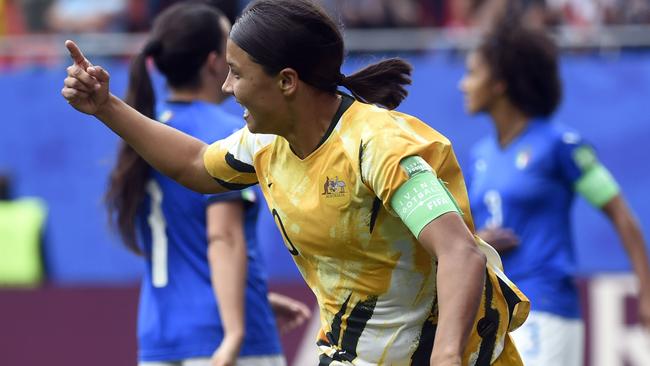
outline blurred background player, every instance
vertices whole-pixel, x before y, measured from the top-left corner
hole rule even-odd
[[[126,245],[144,256],[147,265],[141,288],[138,327],[140,365],[284,366],[272,305],[288,323],[281,325],[290,328],[299,324],[310,315],[305,306],[275,293],[267,299],[267,287],[255,233],[259,202],[253,189],[217,195],[207,196],[190,191],[154,170],[127,145],[122,142],[116,165],[112,173],[107,199],[109,211]],[[130,105],[150,117],[157,116],[159,121],[205,141],[214,141],[225,137],[242,126],[241,119],[224,112],[218,105],[227,97],[219,90],[229,70],[225,62],[225,44],[230,27],[228,20],[215,8],[199,1],[172,5],[160,15],[154,23],[148,42],[132,63],[127,100]],[[169,93],[166,101],[156,105],[154,92],[147,68],[147,61],[150,57],[165,79]]]
[[[118,31],[126,28],[126,21],[128,18],[127,7],[129,0],[113,0],[109,1],[99,0],[51,0],[50,5],[45,12],[44,17],[47,28],[52,31],[66,33],[79,33],[109,31]],[[27,2],[35,5],[39,3],[33,0],[30,0]]]
[[[576,263],[569,215],[576,192],[603,212],[613,224],[630,258],[640,286],[640,320],[646,327],[650,327],[650,273],[644,240],[638,224],[613,177],[598,160],[592,146],[581,138],[578,133],[550,119],[561,100],[561,86],[555,45],[544,33],[524,28],[514,20],[504,20],[494,29],[467,58],[467,71],[459,86],[465,95],[465,107],[470,114],[488,113],[495,127],[495,135],[482,140],[474,147],[467,179],[472,211],[479,229],[478,234],[501,253],[506,274],[530,297],[532,310],[528,320],[513,336],[526,365],[583,365],[584,332],[574,274]]]
[[[9,174],[0,172],[0,286],[21,287],[34,287],[40,284],[43,278],[44,270],[42,252],[42,242],[47,214],[47,206],[41,199],[34,197],[14,197],[12,190],[12,180]]]

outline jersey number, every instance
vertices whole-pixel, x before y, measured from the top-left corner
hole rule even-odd
[[[168,239],[166,233],[166,221],[162,209],[163,194],[161,188],[155,180],[150,180],[147,184],[146,190],[150,197],[151,206],[148,218],[148,223],[151,229],[152,239],[152,280],[153,286],[158,288],[165,287],[168,282],[168,274],[167,255]]]
[[[484,202],[490,215],[490,216],[486,221],[485,226],[488,228],[493,228],[502,227],[503,222],[502,200],[498,191],[494,190],[490,190],[485,193],[484,198]]]
[[[289,251],[293,256],[298,256],[299,254],[298,250],[295,247],[289,238],[284,227],[284,226],[278,213],[275,209],[274,210],[273,208],[272,213],[274,220],[281,230],[285,244],[285,245]]]

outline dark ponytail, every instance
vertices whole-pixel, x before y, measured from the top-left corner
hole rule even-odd
[[[223,52],[224,31],[220,22],[224,19],[224,15],[214,7],[202,2],[187,2],[176,4],[168,8],[155,19],[150,39],[143,49],[133,60],[130,66],[128,87],[125,102],[148,117],[154,119],[156,100],[151,78],[147,66],[147,61],[150,56],[158,70],[164,75],[168,85],[174,88],[194,89],[201,87],[200,70],[210,52]],[[136,253],[141,253],[136,237],[136,217],[145,197],[145,191],[151,168],[129,145],[122,141],[120,144],[116,163],[109,177],[109,185],[105,198],[111,226],[116,228],[126,246]]]
[[[345,87],[358,99],[365,102],[382,105],[389,109],[396,109],[406,97],[408,93],[404,86],[411,84],[411,80],[410,76],[412,69],[411,65],[403,60],[398,58],[391,58],[368,66],[346,77],[343,77],[340,84]]]
[[[121,140],[116,164],[109,177],[109,187],[105,197],[110,223],[119,233],[122,240],[129,249],[140,255],[141,251],[137,244],[135,218],[145,196],[145,186],[149,175],[150,165],[130,146]],[[151,47],[147,46],[144,50],[133,59],[130,67],[128,88],[125,102],[150,118],[154,118],[155,96],[149,73],[147,69],[146,60]]]
[[[151,79],[147,66],[147,57],[152,56],[151,52],[152,46],[149,45],[158,43],[154,40],[147,44],[142,52],[135,56],[130,65],[128,86],[126,95],[125,102],[149,118],[154,118],[155,99],[155,95]]]
[[[295,69],[302,81],[318,89],[328,92],[334,93],[339,85],[348,88],[356,98],[369,103],[378,104],[390,109],[396,108],[406,96],[407,92],[404,86],[411,83],[410,75],[412,68],[406,61],[395,58],[382,61],[371,65],[347,77],[339,73],[344,57],[343,39],[338,27],[320,6],[309,0],[258,0],[250,4],[233,26],[230,38],[270,75],[275,75],[284,68],[289,67]]]

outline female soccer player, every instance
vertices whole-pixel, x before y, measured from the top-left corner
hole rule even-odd
[[[117,164],[113,170],[107,198],[109,210],[126,244],[135,251],[143,254],[147,267],[142,283],[138,323],[139,355],[140,365],[159,366],[185,365],[242,366],[285,365],[271,305],[267,299],[267,287],[257,246],[255,231],[259,203],[253,190],[236,191],[219,195],[203,195],[185,188],[154,170],[127,145],[122,143]],[[226,113],[217,105],[227,97],[219,89],[228,72],[224,51],[230,23],[218,10],[206,4],[190,2],[171,6],[156,19],[148,42],[132,63],[127,102],[145,115],[153,118],[155,113],[159,121],[204,141],[214,141],[226,137],[242,126],[241,119]],[[149,56],[165,78],[169,92],[168,100],[156,106],[155,98],[146,64]],[[270,299],[285,311],[295,309],[294,319],[305,318],[307,307],[272,294]]]
[[[307,0],[264,0],[252,2],[232,28],[225,53],[231,70],[222,88],[245,107],[246,128],[210,145],[147,118],[108,92],[109,74],[99,66],[92,66],[72,41],[66,43],[74,62],[68,70],[62,94],[72,106],[82,112],[94,115],[126,140],[148,162],[167,175],[196,191],[211,192],[242,189],[259,183],[288,250],[319,302],[322,326],[318,339],[321,365],[521,365],[520,359],[506,332],[521,325],[527,313],[527,299],[500,272],[497,252],[481,251],[472,233],[473,225],[461,172],[448,140],[416,118],[393,111],[407,94],[403,86],[410,82],[410,65],[398,59],[381,61],[347,77],[339,73],[345,48],[338,28],[322,9]],[[340,85],[351,91],[355,98],[336,91]]]
[[[551,40],[542,33],[526,29],[512,23],[504,22],[482,41],[479,47],[468,56],[466,74],[459,85],[465,94],[466,108],[472,114],[485,112],[491,116],[496,130],[496,136],[484,139],[476,145],[468,178],[469,194],[473,214],[480,228],[479,235],[502,253],[505,272],[531,298],[532,310],[527,323],[513,335],[526,365],[583,365],[583,325],[580,319],[578,294],[572,277],[575,260],[570,221],[570,211],[576,192],[605,213],[614,225],[631,260],[640,285],[640,311],[643,324],[650,327],[650,273],[644,239],[637,223],[626,203],[615,180],[597,158],[592,147],[573,130],[549,120],[562,98],[556,50]]]

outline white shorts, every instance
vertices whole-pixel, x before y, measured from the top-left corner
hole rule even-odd
[[[286,361],[282,355],[276,355],[272,356],[259,356],[239,357],[235,366],[287,366]],[[174,362],[139,362],[138,366],[210,366],[211,358],[192,358]]]
[[[566,318],[546,312],[531,311],[526,321],[521,327],[510,334],[526,366],[584,366],[584,325],[581,319]]]

